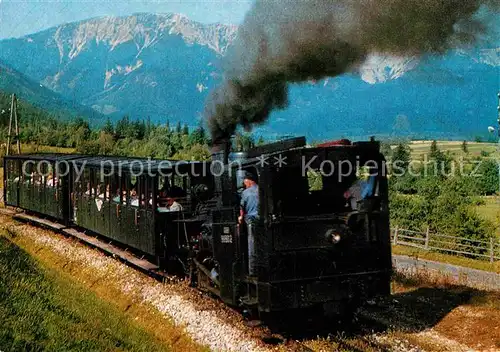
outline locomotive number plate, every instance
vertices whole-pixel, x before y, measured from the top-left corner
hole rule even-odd
[[[221,243],[225,243],[227,244],[232,243],[232,236],[230,235],[221,235]]]

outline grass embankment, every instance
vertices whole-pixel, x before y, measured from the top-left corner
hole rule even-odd
[[[149,351],[196,350],[195,345],[182,335],[170,333],[163,328],[165,321],[160,324],[158,319],[137,307],[130,309],[124,309],[117,303],[103,300],[90,290],[74,281],[71,277],[35,260],[25,251],[5,238],[3,233],[0,238],[0,348],[4,351],[38,351],[42,350],[61,351]]]
[[[415,248],[403,246],[392,246],[392,253],[398,255],[405,255],[410,257],[428,260],[450,264],[474,269],[500,273],[500,262],[491,263],[485,260],[477,260],[460,256],[450,255],[437,252],[423,250]]]

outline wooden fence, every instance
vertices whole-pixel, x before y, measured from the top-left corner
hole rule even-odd
[[[391,230],[391,238],[394,245],[408,246],[426,250],[433,250],[485,260],[489,260],[492,264],[496,260],[500,260],[500,240],[492,238],[488,241],[473,240],[461,237],[445,235],[436,233],[432,233],[428,230],[425,232],[412,231],[396,227]]]

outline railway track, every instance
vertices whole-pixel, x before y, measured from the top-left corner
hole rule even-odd
[[[18,234],[32,242],[56,248],[62,259],[73,262],[74,258],[70,253],[78,253],[78,257],[108,263],[116,263],[115,272],[121,272],[119,261],[132,268],[127,275],[126,282],[132,277],[143,277],[139,280],[149,280],[138,272],[144,273],[158,281],[168,283],[159,286],[161,291],[166,291],[168,296],[181,294],[198,312],[211,311],[213,315],[245,336],[235,338],[234,341],[253,341],[261,346],[263,351],[331,351],[338,350],[361,351],[421,351],[419,339],[426,346],[430,338],[440,351],[465,351],[457,341],[474,343],[471,336],[468,340],[453,339],[454,333],[433,328],[442,319],[462,321],[469,320],[466,325],[473,329],[484,322],[475,322],[471,317],[479,317],[485,307],[474,308],[467,305],[471,297],[484,297],[487,293],[465,288],[450,290],[429,287],[397,293],[393,296],[377,300],[362,308],[357,314],[355,324],[345,325],[332,321],[314,319],[308,322],[306,316],[290,316],[282,318],[282,322],[267,322],[259,327],[250,327],[246,324],[240,312],[226,306],[212,296],[203,294],[196,290],[189,288],[187,284],[159,272],[152,263],[148,263],[122,248],[83,233],[76,234],[62,225],[31,215],[0,208],[0,214],[16,219],[19,223],[3,227],[14,239]],[[68,238],[73,238],[117,260],[106,259],[95,251],[89,251],[82,246],[76,246],[74,241],[60,241],[53,233],[61,234]],[[19,222],[35,225],[35,227],[49,229],[47,233],[29,229]],[[465,316],[459,315],[470,309],[479,312]],[[492,330],[489,337],[494,344],[496,332]],[[412,343],[405,339],[406,334],[410,334]],[[396,338],[391,331],[401,332]],[[104,272],[96,272],[95,275],[101,276]],[[72,248],[70,252],[61,249]],[[150,291],[143,297],[150,297]],[[453,338],[446,341],[446,336]],[[46,237],[53,238],[47,242]],[[493,310],[488,314],[496,314]]]
[[[105,254],[120,260],[129,266],[142,272],[156,279],[161,280],[172,278],[164,272],[155,264],[150,262],[143,258],[135,256],[133,253],[129,252],[127,248],[122,248],[108,241],[104,240],[98,236],[91,236],[86,233],[71,227],[67,227],[57,222],[36,216],[24,213],[20,213],[4,208],[0,213],[11,216],[15,220],[50,230],[75,239],[91,247],[99,250]]]
[[[268,321],[257,328],[253,328],[253,335],[269,347],[283,346],[289,351],[304,352],[315,351],[307,346],[305,341],[310,341],[320,337],[329,338],[339,347],[346,350],[357,351],[356,347],[336,336],[331,334],[332,328],[336,329],[334,321],[320,320],[316,317],[307,321],[312,316],[292,316],[287,319],[282,319],[283,324],[279,321]],[[76,240],[107,255],[116,259],[130,267],[162,282],[176,279],[159,270],[158,266],[144,259],[136,256],[127,250],[102,239],[97,236],[93,236],[44,218],[6,208],[0,208],[0,214],[7,215],[20,222],[46,229]],[[358,317],[358,323],[362,319],[363,330],[336,326],[349,336],[359,335],[355,339],[362,340],[365,344],[373,346],[375,342],[358,334],[368,332],[367,326],[374,327],[374,322],[362,317]]]

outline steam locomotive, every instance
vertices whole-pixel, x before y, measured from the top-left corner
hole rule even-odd
[[[217,296],[228,305],[239,306],[262,314],[307,308],[320,308],[327,312],[342,313],[375,296],[390,294],[391,259],[388,206],[388,191],[384,160],[379,143],[374,141],[353,143],[345,140],[313,147],[306,146],[305,138],[301,137],[257,147],[245,153],[231,153],[228,141],[214,145],[211,162],[197,162],[75,155],[45,154],[10,156],[4,158],[4,198],[6,204],[100,236],[130,250],[156,264],[160,270],[187,276],[192,285]],[[238,223],[243,176],[246,172],[254,175],[259,185],[260,221],[255,231],[257,274],[249,278],[246,226]],[[164,211],[164,196],[173,198],[182,205],[182,211],[172,212]],[[355,193],[356,185],[364,185],[363,195],[348,199],[346,194]],[[366,181],[359,180],[360,171],[366,174]]]

